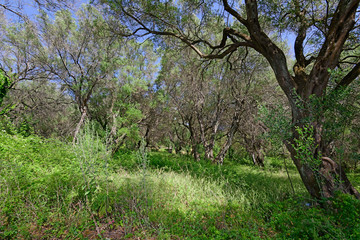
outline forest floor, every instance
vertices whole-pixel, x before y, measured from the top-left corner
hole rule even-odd
[[[222,167],[204,161],[194,162],[190,156],[170,154],[163,152],[127,151],[123,150],[111,157],[97,138],[90,138],[75,147],[55,140],[47,140],[31,136],[27,138],[0,133],[0,239],[360,239],[360,202],[349,196],[339,194],[327,207],[320,207],[323,203],[312,201],[306,192],[300,178],[290,160],[285,159],[289,175],[285,168],[283,159],[267,158],[264,168],[252,166],[250,161],[243,159],[227,160]],[[360,189],[360,173],[348,173],[356,188]]]

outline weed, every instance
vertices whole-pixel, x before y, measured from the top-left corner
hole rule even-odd
[[[187,156],[153,152],[147,152],[143,145],[138,152],[123,151],[110,159],[104,143],[89,127],[79,137],[79,143],[75,146],[69,145],[53,140],[47,140],[34,136],[25,137],[0,133],[0,239],[78,239],[97,238],[120,239],[129,238],[152,239],[262,239],[266,238],[285,239],[293,238],[312,239],[358,239],[359,235],[359,201],[347,195],[338,195],[326,209],[313,205],[306,197],[306,192],[296,171],[290,167],[289,171],[297,196],[293,194],[286,171],[275,165],[282,160],[272,159],[273,165],[261,169],[235,162],[225,162],[223,166],[212,165],[204,161],[195,162]]]

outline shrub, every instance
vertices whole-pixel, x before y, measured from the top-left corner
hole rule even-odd
[[[267,213],[265,217],[271,227],[275,229],[278,234],[277,236],[284,239],[358,239],[360,230],[360,201],[355,199],[351,196],[342,194],[338,194],[333,200],[326,199],[323,204],[310,202],[309,199],[300,198],[296,199],[289,199],[285,201],[273,203],[267,206]]]

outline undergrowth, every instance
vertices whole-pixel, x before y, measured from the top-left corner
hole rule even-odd
[[[93,133],[90,128],[80,136],[77,146],[68,145],[55,140],[47,140],[34,136],[25,137],[0,133],[0,239],[245,239],[360,239],[360,205],[358,201],[349,196],[339,194],[325,209],[309,199],[297,173],[290,167],[290,174],[294,187],[294,192],[289,183],[287,173],[276,162],[263,169],[228,161],[222,166],[216,166],[204,161],[194,162],[190,157],[156,152],[147,152],[144,147],[138,152],[123,151],[111,158],[103,142]]]

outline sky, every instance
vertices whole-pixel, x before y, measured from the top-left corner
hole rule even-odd
[[[283,39],[286,40],[289,47],[289,52],[290,58],[295,58],[294,47],[295,40],[296,38],[295,34],[291,33],[286,33],[288,34],[284,34]]]
[[[23,0],[22,3],[23,3],[21,12],[25,13],[30,19],[35,19],[36,15],[38,14],[38,10],[36,6],[32,2],[34,1]],[[282,36],[283,40],[286,40],[289,47],[289,56],[292,60],[294,57],[294,49],[295,35],[291,33],[283,33]],[[77,9],[79,8],[81,4],[87,3],[90,1],[86,0],[74,0],[75,4],[73,9]],[[19,17],[14,14],[11,14],[7,13],[8,16],[15,19]],[[12,6],[15,7],[17,1],[13,0],[15,1],[10,1]],[[0,0],[0,3],[3,4],[4,0]],[[50,12],[50,16],[54,14],[51,14]]]

